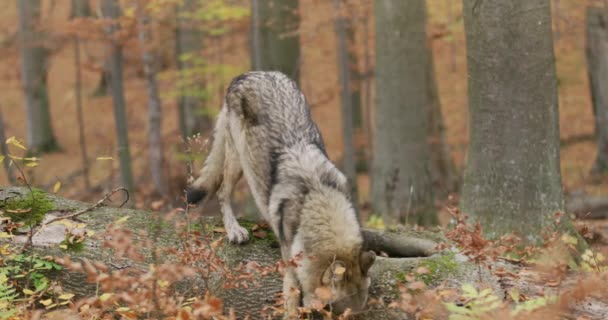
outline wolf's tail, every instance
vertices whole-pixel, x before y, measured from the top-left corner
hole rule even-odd
[[[228,131],[227,112],[225,105],[218,115],[214,130],[212,146],[197,179],[192,183],[187,191],[186,199],[188,203],[193,204],[199,202],[205,198],[213,196],[220,186],[223,179],[223,170],[225,159],[225,148]]]

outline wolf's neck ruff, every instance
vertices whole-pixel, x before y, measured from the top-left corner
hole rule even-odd
[[[304,304],[310,303],[317,288],[329,285],[335,297],[332,301],[335,312],[345,308],[361,309],[365,304],[369,282],[367,271],[373,262],[374,254],[361,252],[362,238],[359,225],[350,201],[346,177],[328,160],[320,132],[312,119],[304,97],[294,82],[279,72],[251,72],[236,77],[229,86],[224,105],[217,119],[212,147],[198,178],[192,184],[188,197],[190,203],[217,193],[229,241],[240,243],[248,240],[248,232],[238,224],[231,207],[230,198],[235,185],[243,174],[260,211],[279,237],[283,258],[287,260],[302,252],[303,257],[300,268],[287,270],[284,281],[284,293],[289,292],[291,287],[301,288]],[[294,313],[299,303],[299,298],[286,298],[286,310]]]

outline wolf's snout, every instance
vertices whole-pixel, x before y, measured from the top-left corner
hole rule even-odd
[[[195,204],[199,202],[206,197],[206,192],[203,191],[198,189],[188,189],[186,192],[186,200],[188,204]]]

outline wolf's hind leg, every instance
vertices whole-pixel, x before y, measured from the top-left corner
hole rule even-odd
[[[217,195],[219,200],[220,205],[223,216],[224,227],[227,233],[229,241],[233,243],[243,243],[248,241],[248,231],[244,228],[240,226],[233,212],[231,202],[231,198],[234,187],[241,177],[243,172],[239,160],[238,155],[232,143],[230,138],[226,139],[224,168],[223,173],[223,180]]]
[[[222,176],[224,168],[226,143],[228,133],[227,110],[224,106],[217,118],[213,136],[213,140],[211,148],[197,179],[191,184],[187,193],[187,203],[197,203],[207,197],[212,197],[222,183]]]

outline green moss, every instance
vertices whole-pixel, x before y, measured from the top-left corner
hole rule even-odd
[[[435,284],[452,276],[458,274],[459,270],[459,265],[455,258],[455,253],[451,252],[447,252],[439,255],[423,259],[420,263],[417,268],[421,267],[426,268],[428,272],[423,274],[413,273],[414,276],[417,281],[423,281],[428,286]],[[401,283],[408,282],[406,278],[410,273],[400,272],[396,274],[396,279]]]
[[[68,234],[64,240],[60,243],[60,249],[66,252],[71,252],[75,253],[82,252],[84,249],[84,241],[74,241],[71,239],[71,235]]]
[[[55,209],[54,203],[43,190],[33,188],[31,193],[5,199],[3,202],[0,202],[0,208],[13,222],[22,223],[26,226],[31,226],[41,223],[47,213]]]
[[[416,277],[423,281],[426,285],[430,285],[446,278],[451,275],[455,275],[459,269],[459,265],[455,258],[455,254],[452,252],[448,252],[443,254],[442,254],[435,257],[431,257],[422,261],[420,267],[428,268],[428,273],[424,274],[418,274]]]

